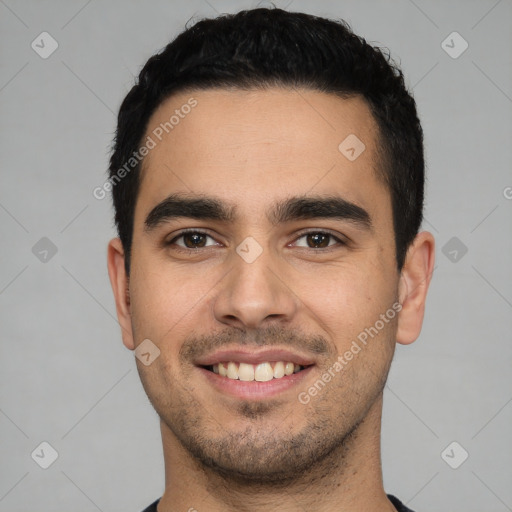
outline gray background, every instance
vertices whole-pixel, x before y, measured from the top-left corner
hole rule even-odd
[[[116,111],[144,62],[178,33],[189,19],[257,6],[257,1],[194,0],[187,3],[174,1],[44,1],[0,0],[1,76],[0,273],[1,355],[0,366],[0,511],[139,511],[162,494],[164,477],[158,420],[140,384],[132,352],[123,347],[106,269],[106,244],[114,234],[109,198],[99,201],[91,193],[104,182]],[[487,512],[512,510],[511,462],[512,378],[512,281],[511,277],[512,189],[512,0],[450,1],[403,0],[387,1],[275,1],[279,7],[345,19],[370,42],[389,47],[403,69],[416,98],[424,127],[429,176],[425,226],[437,237],[437,259],[422,336],[412,346],[398,346],[385,394],[382,453],[385,488],[417,511]],[[45,60],[30,45],[45,30],[58,42],[58,49]],[[470,45],[457,59],[447,53],[441,43],[456,30]],[[46,470],[37,464],[50,456],[48,449],[31,454],[45,440],[58,452],[58,459]],[[462,39],[447,39],[452,53],[462,49]],[[470,456],[455,470],[463,458],[464,449]],[[46,236],[58,251],[50,250]],[[459,444],[443,452],[454,440]]]

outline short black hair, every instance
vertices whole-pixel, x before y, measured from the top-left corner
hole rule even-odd
[[[328,19],[298,12],[290,12],[277,8],[258,8],[225,15],[212,19],[202,19],[182,32],[159,53],[152,56],[143,67],[136,82],[121,104],[109,169],[117,229],[125,252],[125,268],[129,275],[135,208],[140,180],[141,160],[129,172],[119,173],[142,144],[151,115],[173,93],[217,88],[262,89],[273,86],[310,89],[316,91],[335,94],[342,98],[359,96],[365,99],[379,127],[379,147],[382,160],[379,164],[379,172],[391,194],[397,266],[401,271],[408,247],[418,232],[423,218],[424,178],[423,133],[417,114],[415,101],[405,86],[403,74],[385,49],[369,45],[365,39],[354,34],[346,21]]]

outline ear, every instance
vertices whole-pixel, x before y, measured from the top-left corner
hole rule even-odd
[[[435,256],[435,242],[432,233],[425,231],[417,235],[408,250],[401,273],[399,285],[399,301],[402,307],[398,317],[397,342],[403,344],[409,344],[415,341],[420,333],[424,316],[426,298],[433,271]]]
[[[122,337],[124,345],[131,350],[135,350],[132,328],[130,306],[129,283],[129,276],[126,275],[124,260],[124,250],[120,239],[116,238],[111,240],[108,246],[108,252],[107,259],[109,276],[115,300],[118,320],[122,330]]]

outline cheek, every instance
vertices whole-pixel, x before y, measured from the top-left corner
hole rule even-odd
[[[201,273],[196,273],[189,267],[180,267],[168,268],[160,262],[152,261],[148,258],[145,266],[134,265],[130,279],[132,323],[137,343],[146,338],[150,339],[159,346],[165,346],[165,352],[176,352],[179,348],[172,340],[179,340],[190,333],[191,328],[197,325],[197,317],[207,315],[209,293],[214,287],[216,280],[211,273],[202,269]]]
[[[355,337],[363,330],[376,322],[381,314],[385,313],[392,305],[394,301],[394,293],[390,279],[386,279],[381,267],[371,269],[372,265],[359,265],[350,267],[339,265],[313,275],[303,275],[295,280],[294,290],[301,299],[305,308],[305,314],[313,317],[313,322],[317,322],[337,343],[342,344]]]

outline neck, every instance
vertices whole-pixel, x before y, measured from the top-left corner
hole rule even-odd
[[[383,488],[380,452],[380,433],[382,406],[382,394],[374,403],[363,420],[356,428],[344,444],[316,464],[299,478],[281,485],[266,485],[241,482],[237,479],[229,479],[202,465],[188,452],[181,445],[162,421],[161,426],[165,464],[165,491],[158,505],[158,512],[197,511],[222,512],[229,511],[266,512],[270,509],[286,512],[346,512],[355,510],[376,511],[395,511]]]

